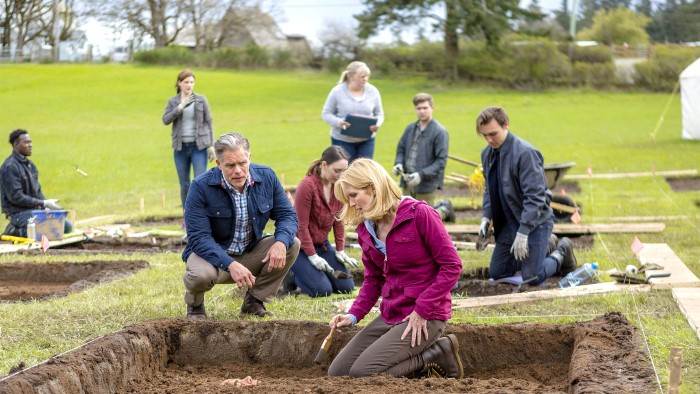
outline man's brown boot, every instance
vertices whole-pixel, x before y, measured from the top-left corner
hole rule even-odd
[[[204,303],[203,303],[198,306],[193,306],[187,305],[187,318],[191,320],[203,320],[207,318]]]
[[[263,302],[259,300],[254,297],[248,292],[246,292],[245,297],[243,303],[241,307],[241,314],[247,314],[257,316],[261,318],[272,313],[268,312],[264,306]]]
[[[434,343],[420,354],[423,363],[423,367],[420,373],[421,375],[431,377],[456,378],[460,379],[464,377],[463,365],[459,353],[459,344],[457,338],[453,333],[440,338]]]

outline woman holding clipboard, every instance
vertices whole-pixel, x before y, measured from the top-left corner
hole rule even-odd
[[[330,92],[324,105],[322,113],[323,120],[331,126],[331,143],[344,149],[348,154],[351,162],[359,157],[373,158],[376,133],[384,121],[384,117],[380,93],[377,88],[369,83],[370,69],[364,62],[352,61],[341,75],[339,82]]]

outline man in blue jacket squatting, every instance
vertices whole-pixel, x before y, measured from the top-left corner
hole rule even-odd
[[[486,179],[486,186],[483,198],[483,216],[480,228],[480,236],[485,237],[492,223],[496,244],[490,263],[489,276],[494,279],[513,276],[520,270],[523,280],[534,286],[555,274],[565,275],[577,267],[572,242],[567,237],[559,240],[552,236],[553,222],[553,213],[550,207],[551,192],[547,189],[542,154],[526,142],[509,131],[509,118],[501,107],[489,107],[482,111],[476,119],[476,133],[485,139],[488,145],[482,152],[481,159]]]
[[[295,237],[298,225],[296,214],[280,182],[271,168],[261,165],[250,163],[250,142],[238,132],[223,134],[214,144],[217,166],[196,178],[190,187],[186,201],[184,214],[188,241],[182,257],[186,264],[186,271],[183,279],[186,288],[185,297],[188,319],[205,319],[204,293],[216,284],[235,283],[240,287],[248,287],[240,313],[262,317],[268,314],[263,303],[276,293],[283,279],[296,259],[300,248],[300,241]],[[264,236],[263,232],[269,219],[275,221],[275,236]]]

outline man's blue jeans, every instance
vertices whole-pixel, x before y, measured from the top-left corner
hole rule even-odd
[[[354,288],[354,283],[353,279],[336,279],[332,274],[319,271],[311,263],[306,253],[301,249],[296,260],[291,269],[294,277],[295,284],[306,294],[312,297],[327,296],[334,292],[341,293],[350,293]],[[346,267],[338,261],[335,255],[335,250],[327,240],[323,245],[315,246],[316,251],[318,255],[326,260],[332,268],[346,272]]]
[[[374,150],[375,146],[375,138],[371,138],[366,141],[355,143],[347,142],[331,138],[332,145],[338,146],[344,149],[349,157],[349,162],[351,162],[358,158],[366,158],[373,159]]]
[[[10,216],[9,219],[10,222],[5,229],[4,234],[23,237],[27,237],[27,224],[32,215],[32,210],[27,210],[25,211],[19,212]],[[64,233],[68,233],[72,232],[73,228],[72,224],[67,220],[65,220],[64,227]]]
[[[184,208],[190,183],[190,168],[193,168],[195,178],[206,171],[207,165],[207,148],[201,150],[197,149],[196,143],[192,142],[193,143],[183,143],[180,151],[174,150],[174,160],[178,176],[180,187],[180,193],[183,210]]]
[[[535,285],[542,283],[545,279],[554,275],[557,273],[558,263],[553,257],[547,255],[549,238],[552,232],[553,226],[553,222],[548,222],[539,226],[530,232],[528,239],[528,257],[522,261],[517,261],[510,251],[512,245],[500,242],[497,242],[491,259],[489,271],[489,276],[494,279],[512,276],[520,270],[524,281],[536,277],[530,284]]]

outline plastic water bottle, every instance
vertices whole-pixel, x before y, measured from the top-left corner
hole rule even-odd
[[[27,238],[31,239],[33,241],[37,240],[36,239],[36,227],[35,218],[31,216],[28,220],[27,225]]]
[[[574,287],[586,282],[593,278],[597,275],[598,265],[597,261],[591,263],[587,263],[575,270],[569,273],[559,281],[559,288],[565,288]]]

